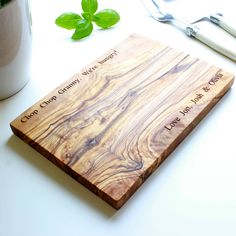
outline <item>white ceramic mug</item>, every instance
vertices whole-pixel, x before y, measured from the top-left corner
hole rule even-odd
[[[31,31],[31,17],[28,2],[28,0],[12,0],[0,8],[0,100],[4,99],[18,92],[25,86],[28,81],[30,77],[31,59],[32,38]]]

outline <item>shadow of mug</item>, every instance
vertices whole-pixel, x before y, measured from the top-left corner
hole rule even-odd
[[[28,2],[28,0],[12,0],[1,8],[0,9],[0,100],[7,98],[21,90],[25,86],[28,81],[30,77],[31,51],[32,46],[31,23],[31,17]]]

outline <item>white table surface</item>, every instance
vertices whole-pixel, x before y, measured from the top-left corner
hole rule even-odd
[[[219,236],[223,235],[236,236],[236,144],[235,140],[236,124],[236,92],[234,86],[209,114],[179,146],[121,209],[117,211],[101,200],[12,134],[9,123],[27,108],[82,68],[133,33],[138,33],[170,45],[193,55],[236,74],[235,63],[193,39],[187,37],[171,25],[158,23],[149,17],[139,0],[100,0],[100,9],[107,7],[116,9],[121,14],[121,21],[116,27],[105,31],[95,28],[92,36],[79,42],[73,42],[69,39],[71,33],[59,28],[54,25],[54,19],[60,14],[66,11],[80,11],[80,0],[31,0],[34,39],[33,48],[32,77],[26,87],[16,95],[6,100],[0,102],[0,236],[41,236],[84,235],[93,236],[107,235],[190,236]],[[221,37],[222,43],[236,45],[236,40],[226,34],[209,23],[198,24],[212,32],[213,37]],[[229,5],[225,4],[229,11],[234,9],[232,0]]]

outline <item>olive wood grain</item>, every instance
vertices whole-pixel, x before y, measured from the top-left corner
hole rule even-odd
[[[115,208],[119,209],[148,177],[164,160],[222,97],[232,85],[234,79],[233,75],[217,67],[160,43],[144,37],[134,34],[75,75],[23,113],[11,123],[11,128],[15,134],[59,167]]]

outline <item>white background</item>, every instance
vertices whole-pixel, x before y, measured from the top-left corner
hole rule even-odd
[[[167,44],[214,64],[236,74],[235,63],[193,39],[189,38],[171,25],[158,23],[149,17],[139,0],[100,0],[100,8],[114,8],[121,14],[121,22],[115,27],[108,30],[100,30],[96,28],[91,36],[79,42],[72,42],[70,38],[71,32],[57,27],[54,23],[55,18],[62,13],[68,11],[81,12],[79,0],[31,0],[33,24],[33,47],[32,76],[30,81],[24,89],[13,97],[0,102],[0,236],[34,236],[93,235],[114,236],[118,235],[179,236],[219,236],[223,235],[236,236],[236,160],[235,145],[236,117],[235,108],[236,94],[234,86],[207,116],[167,159],[160,167],[118,212],[52,164],[26,144],[13,135],[8,124],[27,108],[82,68],[133,33],[138,33]],[[236,49],[236,39],[230,36],[207,22],[198,25],[207,30],[214,38],[219,38],[223,44],[231,45]],[[225,11],[229,14],[234,10],[233,1],[223,1]],[[199,7],[196,11],[203,8]]]

